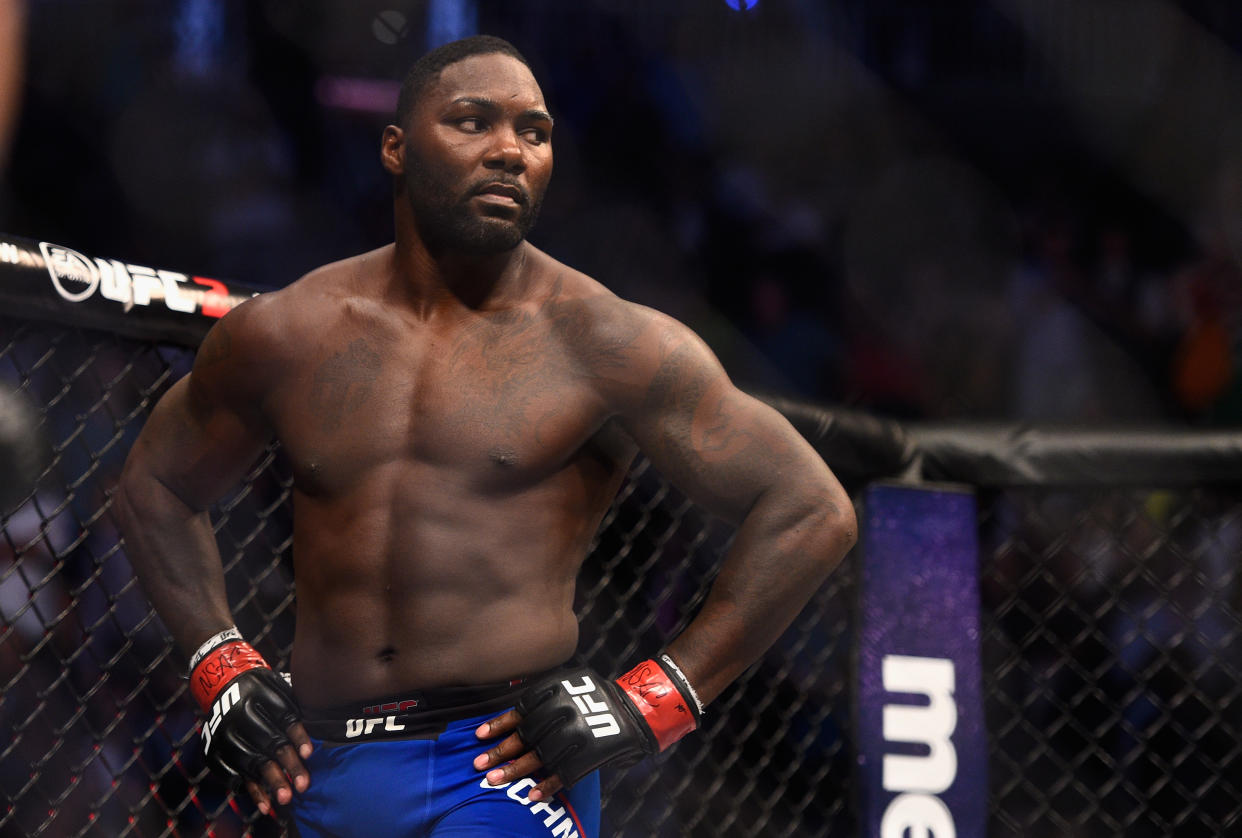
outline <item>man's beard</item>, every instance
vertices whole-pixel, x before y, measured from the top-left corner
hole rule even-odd
[[[519,245],[536,222],[542,202],[543,194],[535,195],[523,190],[524,198],[518,205],[516,219],[482,215],[469,205],[479,189],[498,181],[517,186],[502,175],[480,179],[459,194],[437,167],[413,156],[407,146],[405,184],[407,196],[419,231],[428,248],[486,255],[508,251]]]

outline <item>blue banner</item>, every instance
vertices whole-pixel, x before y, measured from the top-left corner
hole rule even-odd
[[[974,498],[970,488],[935,484],[878,484],[869,488],[865,496],[858,667],[858,750],[861,829],[865,838],[956,838],[985,838],[987,812],[987,740],[984,726],[980,650],[977,519]]]

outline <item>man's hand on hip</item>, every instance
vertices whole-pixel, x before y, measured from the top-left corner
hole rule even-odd
[[[510,735],[473,761],[475,769],[485,771],[491,785],[503,785],[542,770],[548,774],[528,794],[531,800],[540,800],[570,786],[606,764],[624,766],[662,750],[697,727],[702,712],[692,688],[672,661],[665,656],[660,661],[647,660],[614,682],[585,667],[569,670],[536,682],[524,691],[514,709],[481,725],[475,733],[481,740]]]

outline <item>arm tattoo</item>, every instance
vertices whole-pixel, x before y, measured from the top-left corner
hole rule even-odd
[[[662,433],[653,443],[657,449],[656,453],[676,469],[694,473],[697,459],[693,456],[692,435],[693,417],[707,389],[706,383],[701,375],[696,375],[687,348],[683,345],[671,348],[666,344],[661,346],[662,360],[648,388],[643,407],[660,426]]]
[[[596,312],[590,301],[570,300],[548,307],[549,321],[552,330],[562,345],[570,348],[579,368],[590,377],[603,377],[612,372],[625,369],[630,362],[631,347],[643,328],[643,323],[637,318],[619,315],[611,320],[611,329],[601,334],[597,324],[607,316]]]
[[[335,353],[320,365],[314,375],[310,401],[311,407],[320,414],[320,427],[326,431],[334,431],[340,428],[345,417],[355,412],[368,400],[382,365],[381,356],[370,348],[365,339],[360,338],[351,342],[345,351]]]
[[[694,434],[696,445],[702,459],[708,462],[719,462],[729,460],[746,450],[754,440],[752,432],[741,425],[735,411],[729,404],[726,396],[720,396],[708,401],[703,402],[694,422]]]
[[[661,347],[662,360],[648,388],[645,403],[647,409],[679,417],[679,421],[684,418],[688,425],[688,417],[692,416],[706,391],[707,387],[702,375],[696,375],[686,346],[682,345],[671,348],[665,345]]]
[[[790,462],[791,452],[778,427],[770,427],[761,420],[760,408],[732,387],[723,373],[715,374],[689,344],[661,346],[662,360],[648,388],[643,413],[658,431],[647,438],[653,460],[675,481],[685,481],[684,487],[715,512],[739,521],[773,477]]]

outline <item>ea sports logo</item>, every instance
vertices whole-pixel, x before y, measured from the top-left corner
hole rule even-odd
[[[91,296],[99,285],[100,275],[95,265],[83,255],[73,250],[44,242],[39,243],[53,285],[60,296],[71,302],[80,302]]]

